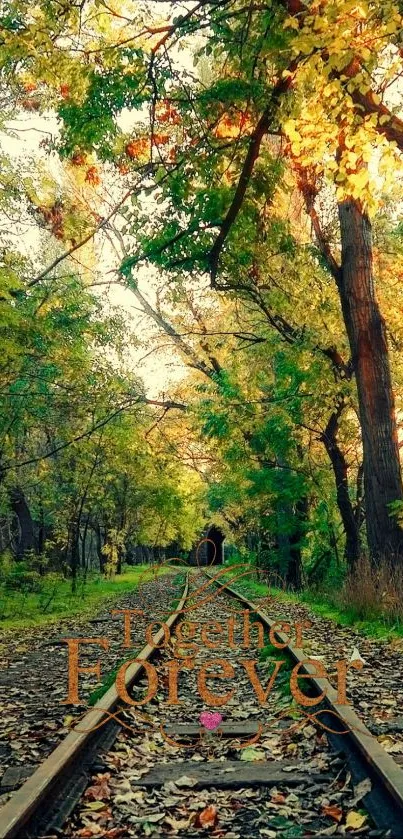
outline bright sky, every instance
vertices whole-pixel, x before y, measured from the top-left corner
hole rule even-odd
[[[137,350],[131,350],[132,370],[144,380],[149,398],[158,398],[163,393],[167,394],[172,388],[186,373],[186,367],[172,346],[166,347],[169,342],[168,338],[157,342],[165,347],[163,350],[150,352],[149,340],[156,332],[156,327],[142,311],[138,302],[130,291],[114,283],[93,289],[103,298],[106,309],[109,305],[118,306],[125,312],[131,328],[142,344]],[[10,123],[14,136],[0,132],[0,146],[2,150],[16,160],[21,159],[25,166],[28,159],[42,160],[47,171],[58,180],[62,178],[62,169],[59,161],[39,146],[40,140],[47,136],[47,132],[53,135],[57,134],[57,122],[53,116],[41,117],[34,115],[27,115]],[[97,243],[98,268],[101,282],[108,282],[111,278],[108,272],[120,262],[106,238],[102,236],[102,243]],[[158,284],[158,274],[146,267],[138,271],[139,288],[152,305],[155,303],[155,295]],[[37,227],[34,225],[23,228],[17,244],[23,253],[32,255],[33,250],[39,254],[41,242]],[[124,131],[129,129],[132,120],[127,114],[124,119]],[[74,256],[85,262],[84,248],[77,251]],[[40,265],[40,269],[46,267],[46,263]]]

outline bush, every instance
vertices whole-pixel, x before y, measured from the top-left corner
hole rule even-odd
[[[6,551],[0,555],[0,583],[4,583],[8,577],[12,572],[13,566],[15,565],[15,561],[12,555],[9,551]]]
[[[42,578],[39,572],[22,569],[17,567],[9,574],[5,581],[5,585],[6,589],[39,593],[42,589]]]
[[[41,593],[39,599],[39,605],[41,613],[44,614],[51,611],[59,589],[61,584],[61,579],[60,575],[54,572],[52,572],[47,574],[45,578],[42,578],[42,582]]]
[[[399,623],[403,622],[403,569],[400,564],[395,564],[389,559],[376,565],[371,562],[368,557],[362,556],[354,569],[347,577],[341,593],[341,606],[349,610],[353,609],[359,618],[366,619],[385,619],[389,622]]]

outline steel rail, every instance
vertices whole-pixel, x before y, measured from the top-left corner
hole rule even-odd
[[[284,650],[289,653],[296,663],[301,664],[301,670],[309,676],[309,680],[320,694],[325,693],[324,703],[339,719],[341,724],[348,730],[348,734],[341,733],[336,736],[350,738],[367,765],[378,779],[382,786],[387,790],[402,818],[401,826],[403,823],[403,770],[382,747],[350,705],[342,705],[338,703],[338,695],[328,679],[316,677],[314,665],[309,664],[309,657],[302,648],[295,647],[284,633],[275,629],[275,634],[285,646]],[[248,609],[259,617],[263,624],[272,630],[281,621],[271,619],[269,615],[254,603],[221,579],[216,579],[211,575],[206,573],[210,580],[245,605]]]
[[[116,709],[120,700],[114,683],[81,720],[77,728],[71,731],[19,789],[13,794],[11,798],[0,810],[0,839],[20,839],[27,834],[27,826],[39,808],[46,805],[59,781],[64,781],[91,743],[97,736],[96,727],[100,728],[105,721]],[[147,644],[135,657],[141,661],[128,667],[125,679],[126,689],[130,688],[142,672],[142,662],[151,658],[164,638],[164,628],[161,628],[153,637],[154,644]],[[177,622],[187,598],[189,589],[189,575],[187,575],[182,597],[176,608],[164,623],[170,628]]]
[[[120,701],[114,684],[79,723],[78,727],[69,734],[0,810],[0,839],[13,839],[34,836],[29,830],[29,825],[35,823],[35,816],[37,812],[51,806],[54,790],[64,786],[74,774],[76,766],[90,747],[93,740],[97,741],[97,733],[83,729],[93,729],[105,720],[105,716],[116,709]],[[403,823],[403,771],[384,750],[355,712],[351,706],[340,705],[337,700],[337,693],[328,679],[316,676],[316,667],[309,663],[309,658],[302,648],[295,647],[284,633],[275,628],[276,635],[294,661],[299,664],[318,694],[325,694],[324,704],[329,711],[335,713],[340,722],[341,732],[337,737],[346,742],[351,740],[363,763],[365,774],[369,774],[378,781],[381,793],[375,796],[373,809],[380,809],[391,801],[398,825]],[[258,617],[270,630],[280,622],[273,619],[257,605],[221,579],[206,574],[210,581],[235,598]],[[141,660],[128,668],[126,676],[126,687],[130,688],[142,672],[142,661],[150,659],[164,638],[163,627],[153,638],[154,643],[146,645],[136,657]],[[175,610],[165,622],[171,628],[180,616],[189,592],[189,576],[187,576],[184,592]],[[341,733],[343,728],[348,729],[348,734]],[[393,832],[392,836],[401,835]]]

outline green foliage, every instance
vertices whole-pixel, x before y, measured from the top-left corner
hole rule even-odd
[[[229,15],[221,3],[205,3],[162,23],[159,3],[134,5],[125,15],[93,1],[81,7],[41,0],[32,9],[18,0],[5,5],[0,59],[5,93],[0,122],[6,132],[9,117],[55,115],[60,130],[38,148],[35,161],[18,161],[1,154],[0,210],[6,217],[34,229],[38,247],[23,252],[8,223],[0,231],[0,330],[3,351],[0,367],[1,513],[10,543],[17,541],[13,491],[19,486],[43,543],[36,567],[3,571],[26,587],[43,585],[36,577],[85,563],[83,532],[100,538],[99,556],[110,576],[136,545],[190,547],[211,517],[245,550],[253,551],[267,569],[286,575],[293,555],[299,554],[305,579],[315,587],[336,586],[344,572],[345,524],[341,515],[339,478],[332,473],[329,452],[338,451],[345,467],[347,494],[356,521],[360,521],[362,493],[359,414],[348,343],[329,254],[340,250],[336,203],[350,195],[374,216],[380,296],[387,312],[398,401],[403,379],[401,359],[403,292],[391,278],[401,275],[403,253],[393,180],[401,165],[389,135],[399,131],[369,85],[379,79],[381,96],[399,79],[400,68],[385,65],[384,51],[395,52],[401,26],[398,7],[393,1],[353,4],[347,0],[289,13],[283,4],[235,4]],[[133,372],[132,350],[138,346],[123,315],[104,304],[95,288],[115,275],[138,297],[143,265],[157,267],[165,290],[152,317],[193,371],[178,391],[188,406],[187,418],[147,405],[145,384]],[[207,278],[221,294],[198,305],[197,294]],[[58,152],[61,174],[51,175],[50,157],[39,162],[39,155]],[[116,265],[97,267],[105,243]],[[337,414],[337,426],[330,440],[331,420]],[[164,306],[171,313],[173,328],[164,317]],[[89,238],[88,251],[78,245]]]
[[[3,633],[33,626],[44,626],[54,624],[64,618],[72,616],[87,618],[96,613],[103,604],[107,606],[123,595],[129,593],[154,576],[156,569],[148,566],[137,566],[125,570],[123,574],[112,579],[104,579],[94,572],[80,576],[76,594],[72,594],[69,581],[57,574],[51,574],[41,578],[37,590],[26,588],[9,588],[0,581],[0,622]],[[162,568],[157,572],[161,574],[171,573],[170,569]]]
[[[106,73],[92,72],[87,81],[86,99],[77,103],[68,101],[60,103],[58,113],[65,127],[62,133],[60,150],[62,155],[71,156],[77,147],[82,150],[95,150],[101,160],[113,160],[119,131],[115,117],[120,114],[124,108],[139,108],[147,98],[147,94],[142,83],[144,64],[141,50],[125,49],[120,53],[118,63]],[[124,73],[128,62],[132,68],[130,74]]]

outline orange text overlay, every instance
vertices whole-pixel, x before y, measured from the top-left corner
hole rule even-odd
[[[213,707],[224,707],[236,694],[236,676],[234,664],[223,656],[222,649],[246,651],[253,647],[261,650],[267,642],[263,624],[257,620],[252,623],[250,610],[245,610],[223,622],[211,621],[204,623],[187,620],[180,622],[172,635],[169,627],[166,623],[152,622],[146,628],[145,637],[148,644],[156,648],[168,647],[173,651],[173,657],[164,663],[161,684],[155,666],[142,658],[133,658],[123,663],[117,672],[115,686],[120,699],[130,706],[142,707],[152,700],[161,686],[167,691],[167,704],[180,705],[180,689],[181,675],[186,681],[186,673],[196,668],[198,693],[206,704]],[[63,704],[81,704],[79,693],[79,674],[93,674],[98,682],[102,682],[101,663],[96,647],[109,651],[110,643],[105,637],[64,639],[68,646],[68,694]],[[324,700],[326,693],[325,687],[318,695],[313,695],[307,682],[311,676],[321,679],[327,679],[328,675],[323,662],[308,657],[302,662],[298,662],[290,672],[290,691],[295,701],[303,707],[314,707]],[[286,659],[273,661],[273,669],[266,684],[262,684],[258,672],[258,661],[243,654],[236,661],[248,677],[252,690],[261,706],[265,705],[275,685],[280,671],[287,666]],[[284,650],[291,641],[290,634],[295,634],[295,646],[301,649],[303,642],[302,632],[310,626],[309,622],[291,624],[286,621],[280,621],[272,625],[267,641],[277,650]],[[349,668],[362,669],[362,662],[340,660],[335,663],[335,672],[338,704],[343,705],[349,704],[346,694],[346,679]],[[135,700],[130,696],[126,684],[130,677],[130,668],[139,664],[147,678],[147,688],[143,697]],[[144,614],[138,610],[113,610],[115,614],[122,614],[124,621],[123,649],[132,647],[132,617]],[[222,652],[198,665],[197,658],[201,649],[214,651],[220,647]],[[89,650],[94,651],[95,662],[87,666],[80,665],[80,651],[88,654]],[[305,672],[307,666],[310,673]]]

